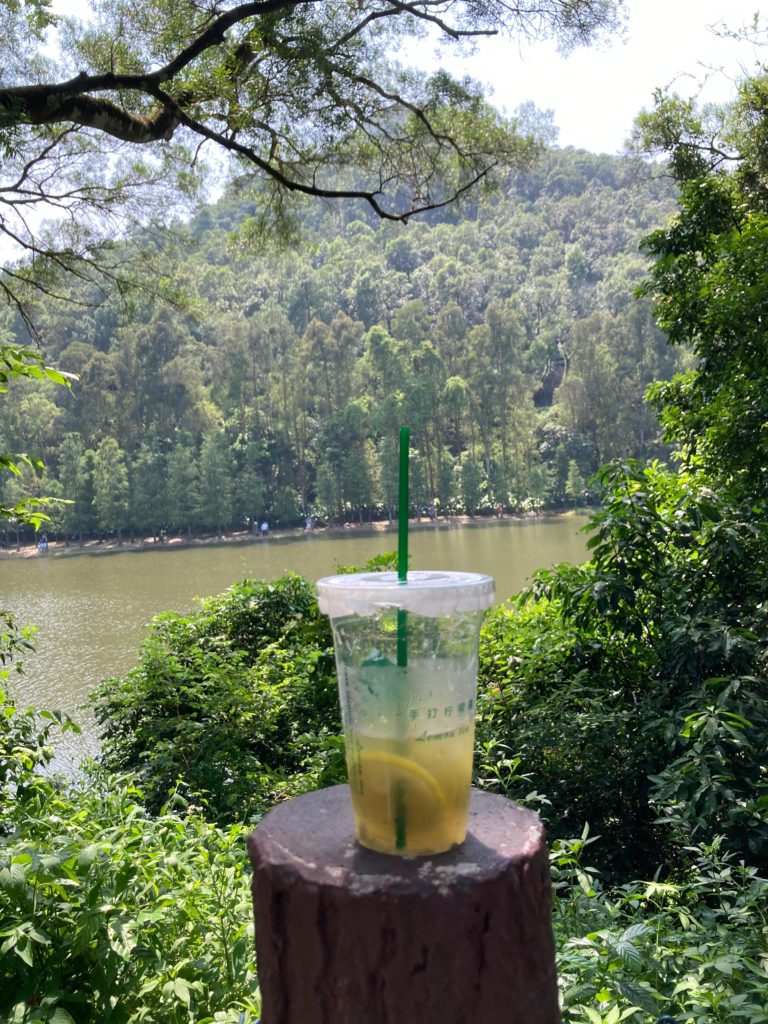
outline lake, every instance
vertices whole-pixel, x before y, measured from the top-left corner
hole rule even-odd
[[[67,711],[84,727],[82,737],[65,736],[60,743],[59,763],[72,764],[97,749],[98,740],[90,714],[82,706],[101,678],[124,673],[133,666],[145,626],[156,613],[172,609],[183,613],[194,608],[196,597],[219,593],[235,582],[248,577],[275,579],[291,569],[312,580],[334,572],[337,564],[358,565],[374,555],[397,547],[396,530],[350,530],[342,532],[279,536],[245,542],[186,547],[160,546],[156,549],[67,557],[0,560],[0,605],[15,612],[19,622],[38,626],[37,652],[24,658],[25,674],[11,681],[18,702]],[[580,562],[586,558],[585,537],[579,532],[587,518],[576,515],[528,520],[479,521],[463,525],[441,523],[414,529],[410,537],[411,568],[464,570],[488,573],[496,578],[499,601],[518,591],[535,570],[565,561]]]

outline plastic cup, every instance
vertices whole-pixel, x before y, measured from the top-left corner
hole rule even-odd
[[[356,839],[364,846],[383,853],[411,856],[443,853],[466,838],[473,756],[479,632],[484,612],[495,601],[494,579],[475,573],[416,571],[401,583],[396,573],[361,573],[327,577],[318,582],[319,608],[331,618]]]

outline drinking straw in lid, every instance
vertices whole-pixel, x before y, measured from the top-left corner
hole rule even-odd
[[[399,441],[399,495],[398,518],[398,556],[397,560],[398,580],[401,585],[407,584],[408,562],[408,522],[409,500],[409,427],[404,426],[400,428]],[[397,665],[403,667],[407,665],[407,611],[399,608],[397,622]]]
[[[409,427],[405,426],[400,428],[399,441],[399,495],[398,518],[398,556],[397,560],[398,578],[401,583],[405,583],[407,579],[408,563],[408,516],[409,494]]]

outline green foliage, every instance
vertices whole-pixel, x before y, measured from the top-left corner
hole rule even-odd
[[[397,571],[398,556],[396,550],[381,552],[381,553],[369,559],[361,566],[348,566],[337,563],[335,568],[336,574],[349,574],[361,572],[392,572]]]
[[[658,258],[651,286],[659,297],[661,325],[669,330],[673,341],[691,342],[698,357],[696,369],[666,385],[658,385],[652,394],[655,405],[664,407],[663,422],[668,435],[681,445],[685,458],[694,459],[709,473],[743,494],[759,495],[764,487],[768,465],[764,424],[768,413],[765,403],[766,350],[763,317],[767,299],[762,272],[768,252],[768,218],[763,210],[749,210],[748,199],[732,180],[708,179],[685,188],[678,227],[652,237],[648,247]],[[682,253],[675,252],[682,232],[691,245]]]
[[[219,430],[206,435],[202,441],[200,461],[200,518],[206,528],[222,531],[224,525],[232,522],[232,473],[231,456],[225,435]]]
[[[23,664],[19,659],[25,652],[34,650],[34,627],[19,627],[13,612],[2,610],[0,614],[0,722],[0,837],[8,828],[12,809],[17,798],[23,798],[27,787],[37,781],[33,773],[38,766],[47,766],[53,754],[49,741],[51,725],[55,720],[65,728],[77,728],[61,714],[46,712],[44,720],[31,709],[21,710],[6,696],[12,671],[18,674],[23,671]]]
[[[11,382],[22,380],[42,381],[48,380],[68,387],[74,378],[72,374],[65,374],[47,365],[42,355],[37,351],[18,345],[0,344],[0,394],[7,394]],[[10,505],[0,502],[0,518],[12,520],[20,524],[28,524],[37,529],[41,524],[51,520],[45,511],[47,499],[29,495]],[[45,468],[39,456],[0,450],[0,475],[8,472],[19,478],[25,468],[35,476],[40,476]],[[29,5],[39,12],[45,11],[45,4]],[[2,485],[0,480],[0,495]]]
[[[742,1020],[755,1024],[768,1021],[765,993],[768,982],[768,962],[764,949],[768,880],[730,855],[723,855],[720,841],[690,849],[688,870],[678,880],[631,882],[615,888],[603,888],[594,869],[584,863],[584,850],[596,840],[585,831],[580,840],[556,841],[551,852],[551,868],[556,893],[553,916],[564,1022],[570,1024],[616,1024],[625,1018],[639,1022],[669,1014],[678,1024],[727,1024]]]
[[[682,183],[680,216],[647,243],[657,260],[648,288],[673,343],[691,345],[699,361],[691,372],[653,390],[670,440],[681,445],[682,471],[625,460],[600,470],[601,508],[591,521],[590,562],[539,573],[517,602],[491,616],[481,640],[477,778],[481,785],[540,806],[554,838],[555,926],[565,1021],[608,1024],[669,1012],[681,1024],[766,1021],[768,856],[768,616],[763,297],[766,238],[763,131],[731,128],[730,141],[744,144],[737,173],[723,174],[707,121],[690,105],[669,101],[643,127],[674,150],[673,168]],[[67,786],[50,774],[50,729],[67,718],[21,709],[0,693],[0,1011],[12,1021],[224,1021],[256,1009],[241,823],[286,796],[344,778],[330,633],[306,582],[290,576],[273,584],[245,581],[186,617],[169,613],[154,620],[134,672],[103,684],[95,703],[105,733],[104,764],[130,777],[93,773]],[[117,422],[132,464],[147,463],[135,441],[144,403],[109,399],[132,357],[178,402],[185,450],[174,471],[174,487],[228,499],[262,493],[289,509],[291,492],[309,497],[312,474],[340,511],[374,496],[376,454],[389,455],[388,432],[406,409],[423,437],[414,456],[414,494],[456,498],[446,481],[455,466],[468,509],[486,494],[574,497],[584,479],[579,444],[607,449],[618,406],[592,407],[611,375],[629,376],[612,338],[633,322],[620,305],[597,311],[589,290],[600,270],[583,243],[527,212],[511,229],[480,211],[476,224],[458,226],[455,247],[434,268],[416,240],[388,234],[350,225],[349,244],[327,243],[324,281],[290,292],[294,322],[267,302],[245,329],[226,323],[232,373],[210,381],[169,329],[161,332],[171,358],[155,366],[139,330],[122,354],[79,350],[106,400],[92,436],[101,442],[89,470],[103,527],[110,487],[128,495],[127,476],[104,468],[119,465],[120,447],[104,428]],[[495,234],[542,236],[543,245],[506,272],[509,279],[540,282],[533,306],[476,297],[487,270],[466,260],[492,221]],[[3,684],[31,638],[6,613],[0,643]],[[579,360],[539,315],[565,293]],[[81,488],[86,446],[71,435],[66,454],[67,474]],[[740,113],[761,113],[766,105],[765,83],[754,81],[742,89]],[[515,395],[552,407],[538,422],[540,460],[532,460],[533,419]],[[550,186],[567,196],[580,192],[573,165],[562,163]],[[329,312],[334,291],[369,328]],[[247,488],[228,489],[232,457],[250,474]],[[634,354],[654,351],[647,330],[634,320]],[[327,424],[314,453],[308,440],[319,407]],[[233,403],[231,421],[221,430],[214,399]],[[203,473],[190,472],[200,439],[207,438]],[[133,489],[141,517],[158,500]],[[157,435],[168,438],[168,410],[154,420]],[[369,370],[369,392],[358,394],[360,372]],[[537,359],[548,366],[533,396]],[[213,827],[200,815],[199,806],[230,830]],[[607,879],[582,859],[587,847]],[[621,288],[605,277],[612,304]],[[165,449],[150,459],[161,470]]]
[[[435,15],[431,0],[415,0],[406,7],[328,0],[320,7],[297,0],[264,7],[241,4],[215,11],[201,20],[194,0],[150,0],[139,10],[116,0],[96,3],[86,19],[51,13],[47,0],[3,2],[0,56],[5,71],[0,92],[0,143],[4,151],[6,214],[0,229],[26,258],[0,271],[0,295],[32,331],[35,323],[27,305],[31,291],[47,304],[61,297],[60,278],[69,274],[84,282],[88,305],[110,285],[125,292],[140,281],[152,294],[165,293],[179,302],[179,291],[164,262],[155,263],[155,238],[135,228],[181,220],[187,201],[216,179],[227,162],[238,189],[250,198],[238,231],[239,244],[296,240],[296,212],[310,197],[356,203],[358,212],[404,224],[416,215],[444,209],[478,191],[493,191],[510,167],[526,166],[541,149],[541,120],[525,110],[520,118],[508,118],[485,101],[481,85],[467,77],[454,80],[444,69],[432,75],[400,62],[408,47],[432,32],[449,48],[491,33],[557,40],[565,48],[612,35],[621,22],[619,0],[542,0],[534,10],[519,10],[512,5],[458,0]],[[61,202],[67,213],[51,232],[27,212]],[[210,167],[197,158],[202,141],[218,152]],[[115,223],[124,238],[116,257]],[[44,33],[52,24],[60,28],[52,41]],[[40,173],[31,181],[26,169],[33,164]]]
[[[250,901],[243,829],[216,830],[178,797],[153,818],[147,817],[140,792],[128,781],[90,773],[79,784],[63,784],[34,770],[47,762],[43,745],[30,752],[28,734],[34,718],[29,713],[10,717],[16,731],[14,757],[18,769],[15,799],[4,807],[4,835],[0,836],[0,1016],[5,1022],[66,1024],[95,1022],[177,1024],[238,1021],[243,1010],[252,1021],[259,1008],[254,972]],[[6,716],[15,706],[4,698],[0,708]],[[42,722],[39,737],[46,741],[50,722]]]
[[[764,496],[768,461],[766,441],[766,345],[764,322],[767,295],[764,270],[768,246],[768,194],[765,187],[766,147],[764,120],[766,105],[766,79],[763,73],[743,80],[736,98],[726,106],[698,108],[693,102],[658,93],[655,110],[643,116],[637,128],[640,144],[667,152],[672,169],[680,183],[679,213],[668,226],[651,234],[644,245],[656,261],[643,291],[656,299],[660,323],[673,344],[690,345],[698,360],[690,373],[654,388],[651,401],[660,409],[668,439],[680,447],[682,457],[749,501]]]
[[[494,740],[520,759],[522,772],[550,802],[544,811],[554,837],[571,835],[586,823],[602,835],[603,867],[621,878],[649,863],[672,862],[685,844],[722,838],[726,848],[749,853],[752,864],[768,865],[766,813],[767,683],[763,655],[768,639],[766,580],[761,569],[768,554],[768,528],[757,510],[730,503],[696,476],[627,464],[603,472],[603,508],[591,519],[591,562],[538,573],[516,607],[503,608],[486,624],[481,651],[482,700],[479,734],[484,744]]]
[[[118,1024],[202,1024],[252,1019],[259,1012],[243,829],[217,830],[176,793],[153,819],[147,815],[142,795],[129,779],[111,778],[91,768],[76,780],[65,781],[51,773],[53,730],[78,728],[61,713],[22,708],[0,687],[0,1019],[11,1024],[88,1024],[106,1020]],[[4,612],[0,640],[1,683],[12,669],[21,670],[19,655],[32,646],[30,629],[20,629],[11,615]]]
[[[631,300],[646,265],[634,250],[645,231],[664,222],[672,209],[672,189],[652,181],[639,188],[638,165],[632,161],[554,150],[528,171],[509,175],[500,194],[476,202],[461,221],[447,211],[407,228],[309,208],[303,218],[304,248],[278,255],[246,252],[231,232],[253,206],[234,189],[193,218],[186,238],[164,237],[156,258],[172,265],[190,300],[185,309],[137,299],[128,317],[112,298],[92,310],[93,293],[82,283],[70,293],[87,311],[36,309],[49,362],[80,374],[72,394],[18,380],[19,401],[3,413],[5,445],[38,453],[73,504],[65,511],[65,531],[69,537],[121,530],[143,538],[170,529],[183,532],[245,529],[253,517],[284,527],[298,525],[306,514],[343,521],[382,518],[396,505],[396,469],[390,443],[403,421],[412,425],[414,500],[426,507],[438,498],[441,511],[489,513],[501,502],[509,511],[571,503],[566,486],[571,461],[575,486],[613,455],[651,457],[660,453],[658,423],[641,397],[649,380],[668,379],[686,364],[653,324],[651,304]],[[107,436],[118,444],[128,478],[128,509],[96,519],[92,479],[73,471],[73,450],[98,451]],[[112,496],[99,487],[100,508],[106,512]],[[125,491],[119,470],[113,488]]]
[[[516,605],[500,608],[485,626],[481,639],[478,778],[482,785],[540,804],[554,838],[565,838],[588,824],[601,835],[600,863],[609,878],[627,879],[650,863],[679,864],[684,846],[722,836],[725,849],[748,851],[752,864],[768,864],[765,749],[768,744],[767,684],[762,653],[768,640],[766,584],[761,568],[768,554],[768,528],[754,509],[730,502],[695,475],[629,463],[602,472],[603,508],[592,518],[591,562],[539,573]],[[140,665],[123,679],[105,681],[97,698],[97,715],[105,731],[103,760],[108,769],[135,772],[151,808],[157,809],[176,785],[199,798],[218,821],[239,821],[259,813],[277,799],[344,777],[330,634],[306,582],[290,576],[275,583],[246,582],[207,602],[193,616],[163,615],[156,619],[142,648]]]
[[[252,1019],[259,1011],[254,965],[242,827],[214,828],[177,792],[150,818],[145,797],[131,781],[92,771],[81,782],[65,784],[35,770],[48,762],[50,720],[36,721],[30,709],[22,718],[6,699],[3,718],[15,731],[8,746],[15,764],[16,794],[3,810],[7,832],[0,839],[0,1011],[8,1021],[111,1021],[201,1024]],[[669,1012],[681,1024],[718,1024],[743,1019],[755,1024],[765,1019],[766,962],[763,953],[768,882],[724,850],[722,838],[686,850],[676,877],[604,887],[583,854],[604,844],[585,828],[579,840],[560,839],[553,843],[554,923],[564,1020],[576,1024],[607,1024]],[[179,663],[193,644],[225,661],[229,651],[284,650],[274,639],[307,625],[304,641],[313,648],[322,620],[308,602],[308,587],[293,577],[274,586],[245,583],[206,603],[196,617],[160,617],[154,628],[170,621]],[[481,784],[548,806],[548,801],[532,789],[527,756],[511,756],[497,739],[480,746],[478,768]],[[339,765],[344,753],[340,739],[329,735],[313,764],[313,786],[333,781],[320,770]],[[524,661],[514,647],[505,649],[492,622],[484,641],[484,664]],[[524,609],[542,637],[552,632],[554,603]],[[539,656],[553,671],[563,655],[551,645],[528,654],[530,675]],[[8,662],[29,640],[9,628],[5,640]],[[497,696],[486,692],[481,711],[481,731]],[[562,728],[569,712],[552,708]],[[316,706],[309,714],[317,726],[323,716]],[[28,725],[39,739],[29,742]]]
[[[116,533],[119,540],[127,524],[129,503],[129,482],[123,453],[115,439],[106,436],[96,450],[93,475],[93,505],[98,526],[102,530]]]
[[[332,645],[327,618],[318,614],[312,586],[293,574],[275,582],[247,581],[233,586],[220,597],[203,600],[200,609],[189,617],[167,612],[154,620],[140,651],[140,664],[123,678],[105,680],[95,698],[97,719],[103,728],[102,762],[108,769],[131,773],[138,779],[150,809],[157,810],[179,783],[206,807],[206,814],[218,821],[235,822],[251,819],[280,799],[336,779],[342,771],[336,736],[340,730]]]
[[[571,836],[587,822],[603,836],[601,867],[626,877],[664,849],[661,830],[654,826],[656,814],[648,804],[647,741],[641,730],[643,708],[623,690],[616,677],[631,689],[632,680],[623,678],[622,670],[626,663],[620,638],[610,648],[591,646],[588,638],[562,622],[560,606],[546,601],[522,609],[502,608],[485,625],[481,642],[480,697],[478,705],[478,743],[486,752],[481,780],[485,786],[492,776],[494,788],[517,800],[528,800],[531,789],[548,800],[540,810],[554,839]],[[517,767],[511,776],[503,770],[510,756]],[[611,674],[611,658],[618,656],[617,677]],[[601,672],[597,658],[606,659]]]
[[[72,379],[72,375],[66,374],[46,365],[42,356],[37,350],[5,344],[0,347],[0,393],[7,393],[9,382],[15,379],[26,378],[41,381],[47,379],[63,385],[68,385]]]
[[[51,10],[50,0],[6,0],[4,5],[13,17],[19,17],[29,32],[37,39],[41,41],[44,39],[44,31],[55,22],[55,16]]]

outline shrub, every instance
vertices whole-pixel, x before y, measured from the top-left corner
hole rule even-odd
[[[38,716],[31,708],[21,712],[5,693],[0,695],[3,761],[6,766],[0,851],[0,1019],[11,1024],[39,1021],[51,1024],[141,1024],[199,1024],[253,1019],[259,1013],[243,828],[217,829],[178,797],[155,818],[148,817],[139,791],[128,781],[91,772],[74,785],[42,773],[50,759],[50,734],[55,715]]]
[[[700,477],[627,463],[603,471],[604,505],[591,521],[591,561],[582,567],[566,566],[539,573],[515,606],[500,610],[485,626],[482,646],[480,739],[521,758],[521,771],[549,801],[545,814],[554,838],[577,834],[586,822],[603,837],[602,867],[615,878],[630,878],[649,863],[671,865],[678,851],[691,842],[712,842],[720,834],[727,849],[747,852],[753,865],[768,866],[768,682],[765,655],[768,645],[768,581],[763,568],[768,560],[768,527],[759,509],[731,503],[708,488]],[[517,797],[521,786],[516,782],[507,792]]]
[[[607,873],[629,877],[647,863],[656,863],[664,852],[665,832],[654,824],[657,814],[649,802],[651,765],[642,720],[647,717],[649,698],[628,699],[635,673],[630,664],[625,673],[622,643],[597,652],[584,643],[586,638],[563,622],[560,604],[543,599],[520,608],[501,607],[485,625],[481,643],[480,696],[478,704],[478,747],[496,752],[496,757],[483,757],[484,785],[495,775],[494,762],[512,756],[518,763],[515,777],[497,778],[493,787],[516,800],[528,802],[530,789],[544,798],[539,808],[553,840],[579,834],[586,823],[602,837],[600,863]]]
[[[279,799],[335,779],[344,770],[337,739],[340,729],[332,643],[327,618],[319,615],[311,584],[293,574],[273,583],[246,581],[230,588],[222,595],[204,600],[199,610],[188,617],[168,612],[155,618],[141,647],[139,665],[122,678],[107,679],[100,687],[95,698],[97,718],[103,728],[102,764],[109,771],[132,772],[144,791],[149,808],[156,811],[178,785],[204,803],[207,815],[220,822],[243,821],[258,815]]]
[[[722,840],[690,849],[685,871],[676,881],[651,879],[604,889],[595,870],[584,863],[584,851],[594,840],[585,832],[579,840],[555,842],[550,860],[556,893],[553,916],[564,1023],[569,1024],[614,1024],[627,1019],[640,1022],[668,1014],[677,1024],[733,1024],[738,1021],[763,1024],[768,1020],[765,995],[768,978],[765,937],[768,926],[768,880],[722,849]]]

